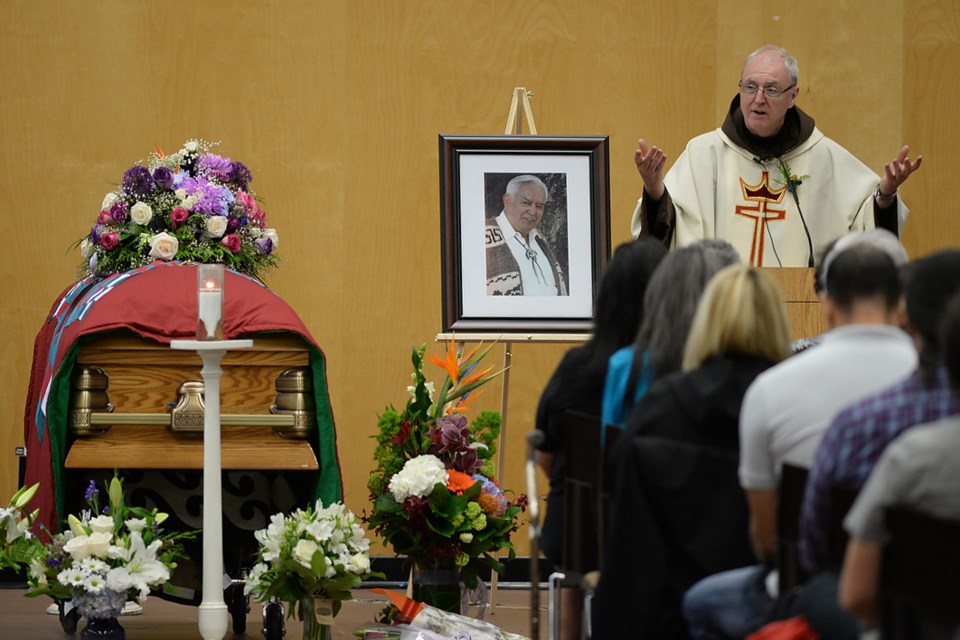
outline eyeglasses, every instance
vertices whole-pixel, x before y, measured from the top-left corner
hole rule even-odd
[[[751,82],[746,84],[739,83],[740,92],[746,95],[755,95],[758,91],[762,91],[767,98],[776,99],[786,92],[789,91],[797,85],[795,83],[783,89],[773,86],[765,86],[761,88],[756,84]]]

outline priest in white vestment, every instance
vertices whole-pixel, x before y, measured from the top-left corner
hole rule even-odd
[[[656,236],[670,247],[685,246],[703,238],[719,237],[733,244],[745,262],[762,267],[811,267],[827,243],[848,232],[883,227],[899,235],[909,211],[897,196],[897,189],[921,163],[922,156],[911,162],[906,146],[886,168],[880,177],[817,128],[813,119],[794,105],[799,92],[797,62],[782,48],[765,46],[749,55],[742,70],[739,96],[734,99],[722,127],[694,138],[664,177],[665,153],[641,139],[634,158],[644,183],[643,197],[639,200],[631,222],[634,236]]]

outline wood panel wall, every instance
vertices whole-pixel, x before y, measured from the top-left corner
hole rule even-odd
[[[410,346],[432,340],[441,327],[437,133],[502,133],[514,86],[533,90],[537,128],[544,134],[609,134],[613,244],[629,239],[629,217],[641,186],[631,160],[637,137],[644,136],[676,157],[689,137],[717,126],[735,90],[743,55],[769,41],[788,47],[801,63],[801,107],[816,117],[819,126],[878,172],[905,142],[926,158],[922,171],[902,191],[913,212],[903,239],[914,257],[960,243],[954,199],[940,195],[955,183],[949,172],[960,163],[955,108],[960,99],[960,6],[949,0],[814,0],[805,3],[750,0],[615,1],[289,0],[65,3],[59,0],[1,0],[0,75],[4,92],[0,115],[0,208],[3,356],[0,399],[5,418],[0,434],[0,502],[16,490],[15,446],[22,443],[22,415],[34,338],[54,297],[75,278],[79,254],[69,246],[90,228],[104,193],[156,144],[173,149],[192,136],[223,142],[222,152],[250,166],[270,223],[278,229],[284,266],[267,280],[298,312],[326,352],[348,505],[357,512],[367,507],[366,482],[376,415],[385,403],[404,403]],[[505,486],[522,490],[523,434],[531,428],[538,397],[565,346],[515,345],[511,378]],[[499,407],[498,391],[491,388],[483,400],[488,408]]]

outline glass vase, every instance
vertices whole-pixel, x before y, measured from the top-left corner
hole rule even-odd
[[[332,603],[331,599],[312,597],[307,596],[302,599],[300,605],[300,618],[303,624],[303,640],[332,640],[332,627],[324,621],[332,618]]]
[[[461,614],[461,589],[458,572],[454,569],[416,566],[413,577],[413,596],[414,600],[438,609],[457,614]]]
[[[125,631],[115,616],[108,618],[92,618],[86,619],[86,625],[82,630],[80,636],[81,640],[125,640]]]

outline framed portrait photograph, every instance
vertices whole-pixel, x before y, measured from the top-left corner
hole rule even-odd
[[[474,136],[439,135],[441,210],[441,260],[443,299],[443,331],[504,333],[517,332],[588,332],[592,329],[593,301],[601,272],[610,256],[608,136],[559,137],[532,135]]]

